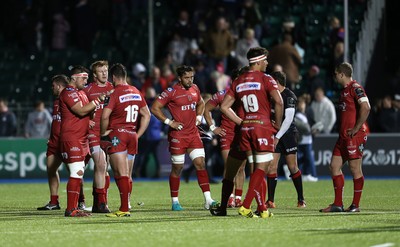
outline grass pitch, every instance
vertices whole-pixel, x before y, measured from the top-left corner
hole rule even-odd
[[[236,209],[229,209],[227,217],[212,217],[208,211],[203,209],[203,197],[196,181],[181,183],[180,201],[185,210],[180,212],[171,212],[168,181],[146,182],[134,182],[131,202],[133,207],[131,218],[108,218],[100,213],[87,218],[67,218],[63,216],[66,203],[65,182],[60,185],[60,196],[62,211],[37,211],[36,207],[44,205],[48,200],[48,189],[46,183],[0,184],[0,246],[78,246],[82,247],[91,246],[219,246],[384,246],[400,246],[400,180],[366,180],[361,203],[361,213],[344,213],[328,214],[318,213],[319,209],[325,207],[333,201],[333,190],[331,180],[323,180],[316,183],[303,183],[308,208],[300,209],[296,207],[296,193],[291,181],[279,181],[276,193],[277,208],[271,211],[276,215],[269,219],[249,219],[239,216]],[[111,210],[118,210],[119,198],[117,187],[112,183],[109,195],[109,205]],[[346,180],[344,196],[345,208],[351,203],[353,190],[352,180]],[[86,205],[91,206],[91,183],[85,182]],[[213,198],[220,200],[221,184],[211,185]],[[144,202],[140,207],[139,202]]]

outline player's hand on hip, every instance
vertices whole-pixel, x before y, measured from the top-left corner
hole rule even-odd
[[[226,130],[220,127],[215,128],[212,132],[216,135],[223,136],[227,135],[226,134]]]
[[[89,122],[89,128],[92,129],[94,128],[95,124],[95,122],[91,120]]]
[[[182,123],[174,121],[172,121],[170,125],[170,127],[171,127],[179,131],[183,129],[184,125]]]
[[[356,128],[351,128],[353,129],[348,129],[347,131],[347,135],[351,138],[355,136],[358,131],[358,129]]]
[[[102,136],[101,134],[100,141],[100,146],[106,153],[108,149],[112,146],[112,142],[110,137],[109,134],[113,131],[111,130],[107,130]]]

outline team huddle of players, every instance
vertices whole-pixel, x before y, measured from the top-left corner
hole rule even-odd
[[[134,87],[127,83],[127,72],[123,64],[114,64],[109,68],[107,61],[96,61],[91,65],[94,81],[88,84],[89,71],[80,65],[72,68],[70,76],[58,75],[52,78],[52,88],[55,96],[51,136],[48,143],[47,162],[50,193],[50,202],[37,210],[49,210],[60,209],[58,198],[59,177],[57,170],[63,161],[66,165],[70,174],[67,185],[67,203],[65,217],[83,217],[92,215],[84,208],[81,188],[85,165],[90,158],[94,160],[93,200],[92,213],[104,213],[109,217],[130,217],[130,196],[132,189],[132,172],[139,139],[146,130],[152,114],[164,124],[169,125],[168,140],[172,163],[169,181],[173,212],[183,210],[178,198],[181,174],[187,153],[196,168],[197,179],[204,196],[204,208],[209,210],[213,216],[227,216],[227,206],[237,206],[239,215],[250,218],[268,218],[273,216],[269,209],[276,207],[274,197],[277,180],[277,165],[281,154],[285,156],[298,197],[297,207],[306,207],[303,192],[301,172],[297,165],[297,142],[294,118],[297,98],[286,86],[286,75],[282,72],[275,72],[270,75],[266,74],[268,51],[261,47],[250,48],[247,54],[249,65],[237,71],[233,77],[230,88],[217,93],[208,101],[204,103],[197,85],[193,83],[195,70],[191,67],[183,65],[176,69],[178,81],[159,95],[151,108],[151,113],[142,94]],[[335,192],[335,201],[320,212],[360,212],[359,204],[364,182],[361,166],[363,148],[367,139],[367,129],[365,124],[370,108],[364,89],[352,77],[352,66],[348,63],[341,63],[335,70],[335,80],[343,86],[340,99],[341,117],[339,137],[334,149],[330,166]],[[211,196],[208,174],[205,168],[205,151],[197,127],[204,118],[214,135],[219,135],[222,153],[225,163],[222,185],[221,202],[217,203]],[[354,195],[352,205],[344,210],[342,197],[344,178],[341,168],[348,160],[354,183]],[[107,172],[108,159],[120,194],[120,209],[111,213],[107,204],[107,192],[110,185],[110,178]],[[251,171],[248,189],[243,202],[241,198],[244,178],[243,169],[247,162]],[[220,127],[215,125],[210,113],[216,107],[220,108],[223,115]],[[252,212],[251,205],[254,198],[257,204],[257,210]],[[167,108],[172,118],[166,117],[162,108]]]

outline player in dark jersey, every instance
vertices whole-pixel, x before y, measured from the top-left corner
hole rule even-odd
[[[144,133],[150,121],[150,112],[144,98],[140,92],[136,87],[132,86],[127,83],[127,72],[125,67],[121,64],[116,63],[110,69],[110,74],[114,86],[114,90],[110,95],[105,102],[101,120],[101,137],[108,138],[111,144],[107,151],[110,157],[110,161],[114,174],[114,178],[120,193],[120,207],[118,211],[105,215],[108,217],[123,217],[130,216],[129,207],[130,194],[132,190],[131,175],[134,159],[138,149],[138,140]]]
[[[298,199],[297,207],[306,207],[306,205],[303,194],[303,189],[301,172],[298,167],[297,160],[298,130],[294,124],[294,120],[297,97],[290,89],[286,88],[286,73],[279,71],[271,72],[271,75],[276,81],[284,103],[284,108],[283,119],[281,127],[274,137],[280,140],[279,141],[273,154],[274,158],[267,173],[268,195],[268,199],[265,205],[270,208],[275,208],[274,198],[277,181],[277,173],[279,161],[282,153],[284,156],[290,172],[292,180],[296,190]]]
[[[267,59],[268,51],[264,48],[260,47],[250,48],[247,54],[249,62],[250,69],[238,77],[233,83],[226,95],[221,105],[221,111],[230,119],[237,124],[241,126],[241,131],[240,150],[245,151],[248,158],[249,163],[254,162],[255,170],[250,178],[249,186],[243,205],[239,210],[240,215],[251,218],[256,217],[251,210],[250,206],[253,199],[256,198],[258,209],[262,218],[267,218],[273,216],[266,207],[262,195],[266,192],[265,174],[273,158],[272,152],[274,151],[276,144],[274,138],[274,134],[281,126],[283,110],[283,102],[275,81],[271,76],[265,74],[264,72],[268,64]],[[236,100],[241,102],[244,113],[244,117],[240,117],[234,112],[230,108]],[[271,123],[271,99],[275,104],[275,121]]]
[[[67,86],[69,82],[69,78],[65,75],[55,75],[52,79],[52,88],[53,94],[56,98],[53,103],[53,110],[52,114],[53,120],[51,126],[51,130],[49,139],[47,145],[46,160],[48,181],[49,185],[50,193],[50,199],[49,203],[42,207],[37,208],[37,210],[58,210],[60,209],[58,192],[60,181],[58,170],[62,163],[62,159],[61,154],[59,143],[61,120],[61,116],[59,106],[59,96],[62,90]]]
[[[178,196],[180,184],[180,176],[184,165],[185,153],[189,155],[196,169],[197,176],[199,185],[203,193],[205,201],[204,207],[208,209],[217,203],[211,197],[208,174],[205,168],[205,153],[203,143],[200,138],[199,132],[197,127],[201,122],[204,110],[204,103],[197,85],[193,84],[194,72],[194,68],[189,66],[182,65],[178,67],[176,71],[178,76],[178,83],[164,91],[153,104],[151,110],[155,117],[166,124],[170,126],[168,134],[169,148],[171,155],[172,167],[169,179],[172,208],[173,211],[179,211],[183,210],[179,202]],[[173,120],[166,117],[162,110],[163,106],[167,107],[173,118]]]
[[[107,193],[110,182],[110,178],[107,171],[107,163],[105,153],[100,147],[100,121],[103,109],[103,103],[101,103],[96,107],[96,111],[90,128],[88,137],[91,156],[94,162],[94,168],[93,189],[92,193],[93,197],[92,213],[110,213],[107,204]],[[92,74],[93,72],[94,81],[88,84],[83,90],[86,94],[89,100],[95,100],[100,95],[107,94],[113,90],[113,86],[108,80],[108,62],[103,60],[92,62],[91,68]]]
[[[340,119],[339,137],[334,147],[330,166],[330,170],[334,186],[335,198],[333,203],[326,208],[320,210],[320,212],[328,213],[331,212],[360,212],[359,204],[364,184],[364,177],[362,171],[362,163],[363,151],[366,145],[368,130],[365,123],[368,117],[370,110],[370,106],[368,98],[363,87],[356,81],[352,77],[353,69],[351,64],[345,62],[338,65],[335,69],[335,80],[344,88],[341,90],[339,103]],[[343,200],[344,176],[341,168],[347,160],[353,177],[354,191],[352,204],[348,208],[344,210],[343,205]]]
[[[71,71],[71,79],[67,87],[61,92],[60,97],[61,126],[60,139],[60,148],[63,162],[68,166],[70,173],[67,185],[67,206],[65,213],[65,217],[80,217],[89,216],[91,215],[77,209],[80,190],[85,168],[85,160],[89,153],[88,139],[87,138],[90,118],[92,117],[96,108],[105,97],[105,95],[101,95],[96,99],[89,102],[88,98],[82,90],[87,82],[88,76],[87,69],[82,66],[75,66]]]

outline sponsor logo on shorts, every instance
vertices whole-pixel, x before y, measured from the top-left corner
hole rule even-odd
[[[260,90],[261,88],[261,84],[258,82],[245,82],[247,83],[238,84],[240,85],[236,86],[236,92],[241,92],[251,90]]]
[[[76,152],[82,150],[78,147],[73,147],[69,150],[71,151],[75,151]]]
[[[351,155],[356,153],[356,150],[348,150],[348,153]]]
[[[127,94],[119,96],[119,100],[121,104],[122,103],[132,101],[141,101],[142,99],[141,95],[139,94]]]
[[[180,143],[180,141],[178,139],[174,138],[172,140],[171,138],[171,143]]]
[[[287,152],[297,151],[297,147],[294,147],[286,149],[286,153]]]
[[[115,135],[111,141],[113,146],[117,146],[120,142],[120,141]]]
[[[118,132],[125,133],[134,134],[135,132],[136,131],[132,131],[124,129],[119,128],[118,131]]]

